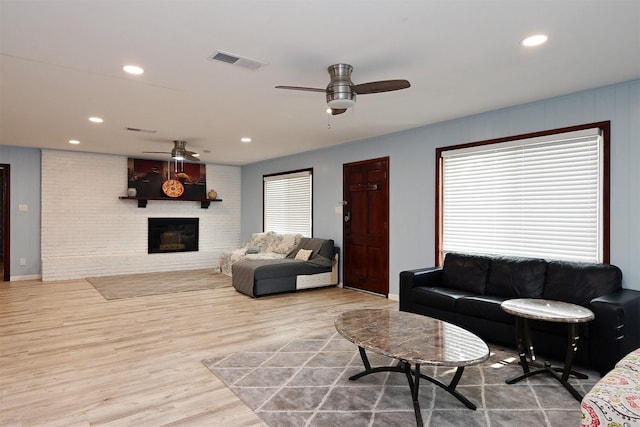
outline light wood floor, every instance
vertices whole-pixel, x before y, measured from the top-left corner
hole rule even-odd
[[[342,311],[354,308],[397,308],[397,303],[378,296],[337,288],[319,289],[252,300],[230,288],[107,301],[85,280],[58,282],[0,282],[0,426],[84,426],[91,425],[148,426],[180,425],[193,426],[261,426],[261,421],[244,404],[201,364],[201,359],[273,342],[280,342],[315,331],[333,329],[333,318]]]

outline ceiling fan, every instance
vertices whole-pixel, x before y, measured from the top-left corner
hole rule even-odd
[[[190,151],[186,149],[186,141],[182,140],[173,140],[174,148],[169,152],[162,152],[146,151],[142,153],[157,154],[171,154],[172,159],[180,161],[188,160],[191,161],[198,162],[201,160],[196,156],[200,155],[196,152]]]
[[[392,80],[378,81],[359,84],[354,84],[351,80],[351,74],[353,67],[348,64],[335,64],[328,67],[328,71],[330,75],[330,81],[326,89],[304,87],[292,86],[275,86],[279,89],[283,89],[318,92],[325,92],[327,103],[331,110],[331,114],[336,115],[344,113],[347,109],[355,104],[356,99],[356,95],[360,95],[385,92],[405,89],[410,87],[410,82],[406,80]]]

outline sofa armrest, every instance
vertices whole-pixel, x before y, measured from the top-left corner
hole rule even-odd
[[[399,300],[400,310],[404,312],[408,310],[407,304],[411,304],[411,290],[415,287],[419,287],[423,286],[428,287],[437,287],[441,286],[442,274],[442,267],[432,267],[426,268],[403,271],[400,274],[399,286],[400,290]]]
[[[606,371],[612,368],[622,357],[640,346],[640,291],[623,289],[615,293],[595,298],[590,301],[589,308],[594,312],[595,318],[589,328],[590,334],[591,358],[597,361],[597,365],[601,367],[601,371]]]

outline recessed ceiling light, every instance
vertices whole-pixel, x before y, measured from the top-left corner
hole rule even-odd
[[[252,141],[252,139],[248,137],[243,137],[242,139],[241,137],[241,142],[246,143],[248,143]]]
[[[99,117],[90,117],[89,120],[90,121],[94,123],[103,123],[103,119]]]
[[[528,47],[537,46],[542,44],[546,42],[548,38],[546,35],[542,34],[537,34],[539,35],[535,35],[525,38],[521,43],[522,45]]]
[[[69,140],[69,143],[75,145],[81,144],[80,143],[80,141],[76,140]]]
[[[139,75],[144,73],[144,70],[140,67],[133,65],[127,65],[123,67],[123,69],[124,71],[130,74]]]

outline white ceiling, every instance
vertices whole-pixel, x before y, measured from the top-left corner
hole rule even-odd
[[[409,1],[299,0],[277,1],[253,0],[136,0],[49,1],[0,0],[0,144],[106,153],[155,158],[142,151],[170,151],[173,139],[182,139],[207,162],[239,165],[395,132],[468,115],[624,81],[640,78],[640,0],[547,0],[421,0]],[[276,84],[325,88],[329,80],[327,66],[340,62],[354,65],[352,80],[357,84],[376,80],[408,79],[412,87],[401,91],[359,96],[355,107],[340,116],[328,117],[323,93],[277,90]],[[218,50],[265,62],[265,66],[256,71],[208,60]],[[518,44],[525,36],[545,32],[550,40],[543,46],[526,49]],[[121,66],[132,63],[144,67],[145,73],[138,77],[125,74]],[[157,130],[154,134],[127,132],[127,127]],[[102,116],[103,124],[90,124],[89,116]],[[239,142],[244,135],[254,139],[249,144]],[[81,145],[71,146],[68,139],[81,140]]]

